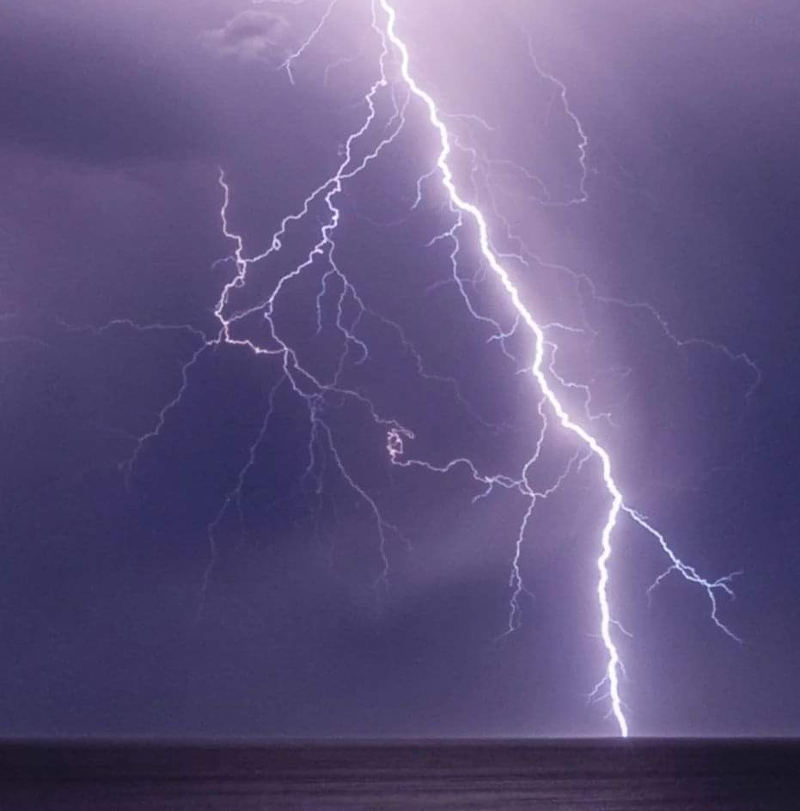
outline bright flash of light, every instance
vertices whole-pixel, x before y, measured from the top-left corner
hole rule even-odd
[[[517,492],[528,501],[514,543],[509,584],[511,593],[506,634],[518,629],[521,619],[520,597],[527,592],[520,569],[523,544],[536,503],[549,498],[572,474],[594,459],[609,506],[599,537],[596,562],[599,632],[605,654],[604,674],[594,691],[606,686],[611,713],[622,736],[630,733],[619,686],[623,667],[614,632],[623,630],[612,614],[610,567],[615,529],[624,518],[653,540],[667,559],[667,567],[650,589],[674,572],[705,591],[711,605],[711,619],[727,636],[738,639],[718,616],[718,594],[732,596],[731,575],[708,580],[676,555],[663,534],[639,511],[627,503],[617,479],[612,454],[586,426],[591,393],[586,385],[569,383],[555,369],[558,346],[548,335],[551,330],[582,331],[567,324],[538,322],[503,262],[510,257],[493,248],[487,214],[461,190],[453,165],[454,146],[477,156],[477,151],[456,141],[446,122],[469,119],[491,129],[481,118],[468,114],[447,114],[413,75],[409,48],[398,32],[397,13],[390,0],[371,0],[371,25],[380,45],[377,76],[363,97],[363,117],[343,142],[337,169],[306,196],[298,210],[285,216],[260,252],[248,255],[244,239],[231,225],[231,187],[222,169],[217,176],[223,199],[219,213],[223,235],[233,244],[232,276],[221,288],[213,309],[218,332],[209,336],[187,325],[141,325],[119,318],[94,332],[125,326],[141,330],[186,330],[198,343],[181,370],[180,385],[173,398],[162,407],[151,429],[138,437],[131,455],[121,466],[127,481],[149,442],[158,437],[189,388],[192,372],[208,349],[225,345],[249,353],[278,369],[264,418],[247,449],[240,468],[207,529],[210,554],[202,581],[201,609],[217,558],[216,533],[230,508],[242,513],[242,490],[271,425],[278,395],[287,390],[304,407],[308,417],[307,464],[302,478],[319,496],[326,475],[336,475],[367,509],[377,538],[375,588],[386,588],[390,577],[389,540],[405,540],[399,527],[385,518],[377,499],[348,467],[328,418],[332,403],[348,402],[385,433],[388,462],[395,467],[424,469],[444,476],[457,468],[466,470],[479,488],[475,500],[487,497],[496,487]],[[345,366],[365,364],[371,352],[359,329],[368,318],[391,331],[422,377],[445,387],[469,411],[456,380],[427,372],[421,356],[401,327],[366,302],[337,260],[336,234],[343,214],[338,202],[347,185],[367,169],[398,138],[417,109],[438,143],[428,171],[414,180],[417,195],[412,208],[420,206],[426,184],[440,183],[454,222],[428,244],[448,244],[450,271],[469,316],[493,330],[491,338],[510,359],[505,342],[519,330],[527,330],[533,358],[524,371],[533,378],[539,393],[533,403],[542,425],[533,440],[534,450],[518,474],[487,473],[466,456],[440,463],[409,456],[405,447],[415,439],[414,432],[378,409],[371,399],[346,382]],[[316,372],[284,333],[276,316],[287,290],[302,277],[319,274],[315,316],[318,335],[326,328],[336,329],[342,349],[331,373]],[[477,309],[458,270],[462,230],[474,229],[481,258],[515,312],[514,324],[506,329]],[[237,306],[238,292],[246,286],[255,266],[271,266],[283,252],[295,229],[314,223],[314,243],[301,261],[279,276],[268,293],[246,306]],[[529,475],[541,452],[546,432],[558,426],[577,440],[578,448],[547,487],[533,487]],[[588,137],[567,101],[565,85],[541,68],[530,50],[538,74],[555,85],[564,110],[578,131],[581,174],[578,195],[563,204],[586,202]],[[306,53],[337,9],[337,0],[330,1],[314,29],[280,66],[294,85],[293,66]],[[585,396],[585,420],[572,413],[557,394],[557,387],[581,388]],[[381,124],[380,104],[386,95],[392,108],[387,121]],[[675,345],[686,346],[669,332],[666,322],[652,311]],[[248,328],[256,319],[262,331],[256,339]],[[721,348],[732,360],[750,360]],[[648,306],[607,299],[626,306]],[[372,148],[363,146],[370,136]],[[525,263],[522,253],[513,256]]]
[[[388,0],[378,0],[386,16],[386,35],[400,56],[400,70],[404,81],[413,95],[419,99],[426,108],[430,125],[438,132],[441,149],[436,161],[442,181],[454,210],[470,217],[477,228],[481,254],[505,291],[519,316],[534,338],[535,350],[531,371],[544,398],[561,426],[575,435],[601,462],[603,482],[611,501],[606,521],[602,529],[597,567],[598,572],[597,597],[600,610],[600,632],[607,654],[606,678],[613,714],[622,736],[628,736],[629,729],[620,694],[621,659],[612,634],[613,622],[609,598],[609,574],[608,565],[612,552],[612,535],[621,513],[627,514],[641,527],[656,539],[671,562],[671,568],[705,589],[711,602],[713,621],[728,634],[734,636],[717,618],[716,590],[723,590],[730,594],[729,577],[710,581],[698,575],[695,570],[682,562],[671,549],[662,535],[639,513],[628,506],[614,476],[611,454],[595,437],[569,414],[552,387],[546,373],[545,354],[546,341],[544,331],[522,300],[518,289],[492,249],[487,221],[479,208],[461,197],[449,161],[452,150],[450,136],[432,96],[419,85],[411,72],[409,48],[397,33],[397,13]],[[581,128],[582,164],[584,159],[586,139]]]

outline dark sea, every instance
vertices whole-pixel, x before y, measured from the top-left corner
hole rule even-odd
[[[259,809],[594,809],[604,811],[717,809],[721,811],[800,810],[800,741],[661,741],[640,739],[625,741],[498,741],[262,744],[28,743],[0,743],[0,810],[5,811],[190,811],[255,811]]]

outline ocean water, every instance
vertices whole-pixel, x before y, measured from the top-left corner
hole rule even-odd
[[[0,810],[5,811],[191,811],[253,811],[265,809],[574,809],[590,811],[688,811],[714,809],[721,811],[800,810],[800,742],[630,740],[626,741],[523,742],[515,741],[254,744],[209,745],[8,743],[0,745]]]

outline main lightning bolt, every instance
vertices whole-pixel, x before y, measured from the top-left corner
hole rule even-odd
[[[604,679],[607,683],[612,712],[622,736],[628,736],[629,728],[620,693],[621,658],[612,633],[613,621],[609,596],[609,561],[612,554],[612,537],[621,514],[628,516],[657,542],[670,562],[669,571],[675,571],[705,590],[711,603],[713,621],[726,633],[736,638],[717,616],[717,591],[732,594],[729,583],[730,576],[708,581],[677,557],[661,532],[651,525],[643,515],[627,505],[616,479],[610,453],[593,434],[573,418],[557,395],[548,377],[548,368],[545,358],[546,339],[544,330],[523,301],[520,293],[492,247],[486,219],[479,208],[462,197],[457,187],[450,161],[452,151],[451,138],[437,104],[431,95],[418,84],[411,71],[409,49],[397,32],[397,14],[389,0],[378,0],[386,18],[386,36],[399,54],[401,76],[409,90],[425,106],[430,126],[438,132],[440,148],[436,163],[441,181],[454,211],[471,219],[476,227],[481,255],[507,295],[521,322],[526,325],[534,340],[534,358],[530,370],[550,410],[562,427],[576,436],[585,447],[600,461],[603,482],[610,498],[610,506],[600,537],[600,552],[596,562],[598,575],[597,596],[600,612],[600,634],[608,657]],[[585,135],[581,129],[581,161],[584,166]]]

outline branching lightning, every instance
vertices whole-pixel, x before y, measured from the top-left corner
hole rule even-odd
[[[532,37],[528,36],[528,52],[532,63],[537,73],[557,88],[557,94],[561,101],[562,109],[572,123],[579,136],[578,151],[581,172],[578,187],[579,195],[561,204],[569,205],[587,202],[589,198],[586,188],[588,173],[587,153],[589,142],[588,137],[579,119],[570,106],[567,96],[567,89],[563,82],[541,67],[534,50]]]
[[[414,75],[409,47],[399,33],[397,14],[390,0],[371,0],[371,24],[380,46],[377,75],[363,98],[363,118],[343,143],[337,169],[306,196],[298,210],[285,216],[260,252],[248,254],[244,239],[231,223],[231,185],[222,169],[217,177],[223,200],[219,211],[222,233],[233,244],[232,275],[223,285],[213,308],[218,333],[210,336],[185,325],[140,325],[120,318],[97,330],[126,327],[143,330],[189,330],[199,343],[181,369],[179,385],[173,398],[160,409],[152,427],[137,439],[131,456],[120,466],[128,482],[146,446],[160,435],[189,388],[192,373],[208,349],[224,346],[251,353],[277,372],[263,419],[244,456],[244,461],[207,529],[209,558],[202,580],[201,607],[213,575],[219,525],[230,509],[242,510],[242,491],[267,435],[280,390],[290,391],[308,415],[307,463],[303,479],[321,491],[324,471],[333,472],[368,510],[377,540],[375,587],[385,589],[389,584],[391,540],[404,540],[400,528],[385,518],[378,500],[349,468],[329,419],[330,411],[345,402],[358,410],[369,424],[385,432],[388,464],[401,469],[423,469],[443,476],[464,469],[476,486],[475,501],[488,497],[496,488],[517,492],[526,502],[513,544],[509,580],[510,593],[506,635],[520,628],[523,596],[527,593],[520,560],[536,505],[554,494],[567,479],[594,462],[609,506],[598,538],[596,596],[605,667],[595,695],[605,686],[611,713],[622,736],[630,731],[621,694],[622,662],[616,633],[625,633],[614,616],[611,603],[610,568],[616,530],[625,519],[654,542],[666,558],[666,568],[650,589],[674,573],[703,590],[709,600],[711,620],[725,635],[738,639],[718,616],[719,594],[732,597],[731,575],[709,580],[683,561],[647,517],[627,502],[618,480],[612,453],[589,427],[601,414],[593,413],[590,385],[569,380],[557,369],[558,347],[551,334],[559,331],[582,332],[589,326],[538,322],[505,263],[537,261],[491,205],[490,215],[521,248],[511,255],[494,248],[488,214],[461,189],[453,162],[454,148],[471,155],[473,169],[481,162],[477,151],[450,132],[449,122],[492,128],[478,116],[446,114]],[[339,200],[347,184],[367,170],[400,135],[412,115],[420,115],[438,145],[427,171],[413,180],[416,196],[411,208],[418,209],[428,187],[436,182],[445,195],[451,222],[428,246],[447,245],[450,283],[455,284],[467,314],[492,332],[489,339],[515,364],[506,342],[524,331],[530,340],[530,358],[523,372],[531,376],[538,393],[532,405],[540,419],[540,430],[532,439],[533,451],[518,473],[485,472],[467,456],[433,462],[407,453],[415,432],[380,410],[371,399],[348,383],[347,368],[369,362],[371,352],[360,328],[369,319],[389,329],[414,363],[420,377],[443,386],[481,422],[453,379],[426,371],[422,357],[400,325],[368,305],[337,259],[336,235],[342,216]],[[300,279],[310,276],[319,279],[315,303],[316,333],[334,329],[342,347],[333,368],[322,373],[283,332],[276,313],[287,292]],[[483,267],[514,310],[513,322],[505,326],[480,311],[461,270],[464,235],[474,233]],[[256,268],[272,268],[299,229],[316,222],[314,243],[300,262],[278,276],[270,291],[242,306],[239,292],[247,286]],[[549,432],[560,430],[573,438],[576,448],[548,485],[534,486],[530,475]],[[587,202],[588,136],[569,104],[565,84],[541,68],[529,43],[530,57],[538,74],[554,85],[563,110],[578,132],[580,175],[578,194],[563,205]],[[337,9],[337,0],[330,0],[316,26],[280,65],[294,85],[294,64],[303,57]],[[593,298],[628,307],[647,308],[676,346],[685,347],[699,340],[680,341],[651,306],[600,297],[587,277],[573,273],[578,283],[588,283]],[[583,414],[575,415],[558,392],[577,388],[582,394]],[[703,342],[750,366],[757,386],[758,369],[746,355],[736,355],[720,345]],[[379,112],[385,103],[391,108],[388,116]]]
[[[629,729],[620,694],[621,659],[612,634],[613,621],[609,597],[609,562],[612,552],[612,536],[621,513],[627,515],[656,540],[670,560],[672,568],[690,581],[704,588],[711,603],[713,621],[728,634],[734,636],[717,617],[716,593],[721,590],[730,595],[729,576],[713,580],[705,579],[679,559],[668,545],[664,536],[639,513],[627,505],[615,478],[610,453],[594,436],[568,413],[551,384],[545,359],[546,337],[543,329],[523,302],[520,292],[492,248],[487,221],[479,208],[462,197],[457,187],[449,161],[452,149],[450,136],[432,96],[421,88],[411,73],[409,50],[396,31],[397,16],[388,0],[378,0],[387,17],[386,34],[400,56],[400,72],[407,86],[426,108],[430,124],[439,134],[441,150],[436,161],[442,182],[461,224],[461,216],[469,216],[477,227],[481,255],[507,294],[521,320],[528,328],[534,340],[534,359],[531,371],[548,406],[560,425],[578,437],[581,442],[601,463],[603,482],[611,501],[607,519],[601,533],[601,550],[597,562],[598,577],[597,596],[600,609],[600,632],[607,654],[606,678],[613,714],[621,734],[627,737]],[[582,165],[585,161],[586,136],[580,128]],[[531,510],[524,515],[526,523]]]
[[[285,70],[291,83],[294,84],[294,76],[292,71],[292,67],[295,61],[299,59],[313,42],[331,15],[338,0],[331,0],[321,19],[308,36],[301,43],[298,47],[289,54],[280,67]]]

